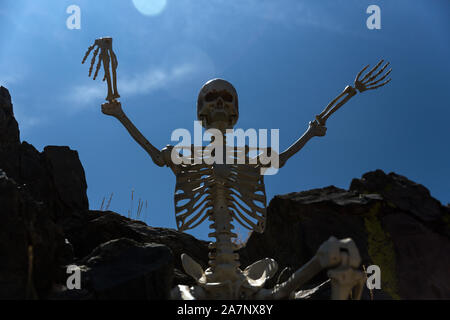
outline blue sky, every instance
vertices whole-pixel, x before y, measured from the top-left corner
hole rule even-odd
[[[209,78],[222,77],[233,83],[239,93],[240,117],[236,127],[245,129],[252,128],[280,129],[280,148],[285,149],[305,131],[308,123],[347,85],[351,85],[357,72],[367,64],[375,64],[381,57],[392,63],[392,82],[382,88],[357,95],[329,119],[327,137],[314,139],[277,174],[265,178],[268,201],[275,195],[331,185],[348,189],[351,179],[371,170],[394,171],[428,187],[432,195],[445,204],[450,202],[450,79],[449,2],[445,0],[388,1],[338,0],[333,1],[201,0],[169,0],[160,15],[148,16],[138,11],[131,0],[63,1],[2,0],[0,8],[0,84],[10,89],[22,138],[40,150],[47,145],[67,145],[78,151],[86,172],[90,209],[99,209],[103,198],[114,193],[109,209],[126,215],[131,206],[131,193],[134,189],[134,210],[138,197],[148,202],[147,223],[152,226],[175,228],[173,193],[176,179],[169,169],[156,167],[147,155],[132,139],[118,121],[102,114],[99,108],[106,95],[106,83],[88,78],[88,65],[81,65],[81,60],[87,48],[97,37],[112,36],[118,60],[118,87],[124,111],[145,136],[159,149],[169,144],[172,131],[177,128],[193,129],[198,90]],[[381,9],[381,30],[368,30],[366,7],[376,3]],[[68,30],[66,8],[73,3],[81,8],[81,30]],[[209,221],[189,233],[206,240]]]

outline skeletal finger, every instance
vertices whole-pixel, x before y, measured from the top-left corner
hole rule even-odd
[[[391,73],[392,69],[392,68],[388,70],[381,78],[374,82],[366,84],[368,85],[366,86],[372,86],[382,81]]]
[[[89,71],[89,76],[91,76],[91,75],[95,61],[96,58],[100,48],[98,46],[93,53],[93,56],[91,60],[91,63]]]
[[[384,71],[389,64],[389,62],[387,63],[374,75],[367,80],[366,84],[370,83],[372,81]]]
[[[368,65],[362,69],[357,75],[355,81],[359,81],[359,78],[361,75],[370,65]]]
[[[101,54],[102,54],[101,60],[102,59],[103,60],[104,70],[108,88],[108,94],[106,98],[107,100],[111,100],[114,99],[114,94],[112,90],[111,78],[109,70],[110,61],[110,57],[108,53],[108,50],[103,50]]]
[[[99,60],[96,67],[95,73],[93,79],[94,80],[95,80],[97,76],[101,66],[102,59],[103,53],[100,53]]]
[[[84,57],[83,58],[82,63],[83,65],[88,56],[95,46],[95,44],[93,45],[91,45],[86,52]]]
[[[111,62],[111,67],[113,75],[113,78],[115,75],[115,70],[117,67],[117,59],[114,53],[111,48],[108,48],[109,58],[110,56]],[[106,77],[106,72],[104,77],[103,81],[105,81]]]
[[[121,97],[120,96],[118,93],[117,86],[117,75],[116,71],[118,64],[117,58],[114,52],[111,47],[109,50],[111,59],[112,69],[113,94],[115,98]]]
[[[388,79],[388,80],[378,85],[366,88],[369,90],[372,89],[380,88],[379,87],[383,86],[391,81],[391,78]]]
[[[117,58],[115,54],[112,49],[108,49],[109,53],[110,53],[112,68],[115,69],[117,68],[118,64]]]
[[[385,61],[383,59],[373,68],[362,78],[361,82],[365,82],[363,81],[370,77],[375,70]]]
[[[105,81],[107,79],[107,75],[105,70],[104,76],[102,80],[103,81]],[[106,67],[105,64],[104,66]]]

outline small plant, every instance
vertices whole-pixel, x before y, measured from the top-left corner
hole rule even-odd
[[[110,197],[109,198],[106,206],[104,210],[103,209],[104,204],[105,200],[105,197],[103,197],[100,209],[100,211],[108,211],[111,203],[112,198],[114,193],[111,193]]]
[[[138,220],[145,222],[146,220],[148,204],[147,200],[145,200],[145,203],[140,197],[138,200],[136,211],[134,211],[134,189],[132,189],[131,194],[131,201],[130,208],[128,211],[128,218]],[[142,214],[144,208],[144,211],[143,216]],[[145,206],[145,210],[144,207],[144,205]]]
[[[132,189],[131,194],[130,208],[127,212],[127,217],[131,219],[140,220],[144,222],[145,222],[147,217],[148,202],[146,199],[145,201],[140,198],[138,200],[136,211],[134,209],[134,197],[135,199],[134,193],[134,189]],[[100,208],[100,211],[107,211],[109,210],[114,193],[111,193],[107,202],[105,206],[106,197],[103,197]]]

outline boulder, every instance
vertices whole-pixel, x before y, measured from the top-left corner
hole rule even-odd
[[[311,259],[321,244],[331,236],[342,238],[352,237],[358,247],[365,267],[374,264],[381,268],[381,290],[372,290],[373,299],[384,299],[388,297],[398,299],[450,299],[450,240],[448,235],[450,213],[447,206],[442,206],[439,201],[431,197],[426,188],[394,173],[386,174],[379,170],[364,175],[361,180],[354,179],[349,190],[340,189],[333,186],[274,197],[268,206],[266,230],[263,234],[252,233],[245,247],[240,250],[241,263],[244,267],[257,260],[267,257],[273,258],[278,262],[280,271],[287,267],[294,271]],[[326,280],[326,273],[322,272],[302,289],[314,289]],[[366,288],[362,296],[366,298],[372,297]],[[274,286],[274,280],[267,285]]]
[[[394,205],[399,209],[414,215],[418,219],[425,222],[435,221],[441,218],[445,209],[440,202],[432,197],[428,189],[422,185],[414,182],[403,176],[393,173],[385,174],[381,169],[363,174],[362,179],[353,179],[349,189],[361,194],[380,194],[384,200]]]
[[[190,256],[198,262],[203,268],[207,268],[208,258],[208,241],[199,240],[189,234],[172,229],[147,226],[144,222],[131,219],[111,211],[105,211],[92,210],[81,212],[74,212],[60,224],[64,231],[65,235],[73,247],[75,260],[79,260],[88,255],[97,247],[102,244],[109,241],[121,238],[128,238],[140,243],[157,243],[165,245],[172,251],[174,258],[174,271],[173,286],[179,284],[190,285],[194,285],[195,281],[189,276],[185,274],[181,262],[181,254],[188,252]]]
[[[82,283],[81,285],[82,289],[89,293],[90,297],[94,299],[107,300],[111,299],[130,300],[160,300],[169,298],[171,288],[173,280],[173,256],[169,248],[161,244],[147,243],[142,244],[130,239],[122,238],[103,243],[99,246],[90,254],[83,259],[80,266]]]
[[[20,142],[18,125],[13,112],[13,107],[8,90],[0,86],[0,168],[18,184],[25,188],[34,199],[46,203],[50,214],[55,219],[64,219],[73,212],[90,210],[86,193],[87,187],[84,170],[77,152],[66,147],[54,146],[46,146],[42,152],[37,151],[33,146],[24,141]]]
[[[35,201],[27,192],[0,170],[0,295],[0,299],[35,299],[44,297],[52,288],[57,274],[61,265],[68,262],[73,258],[67,255],[67,249],[62,230],[50,217],[45,203]]]
[[[11,97],[8,90],[4,87],[0,85],[0,145],[5,146],[16,145],[20,143],[20,134],[18,124],[14,116],[13,110],[13,106],[11,101]]]

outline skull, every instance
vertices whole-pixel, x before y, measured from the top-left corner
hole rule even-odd
[[[239,113],[238,112],[238,98],[236,90],[231,83],[222,79],[212,79],[205,83],[199,93],[197,104],[197,112],[198,120],[202,121],[202,126],[207,129],[214,128],[221,130],[230,129],[234,126],[237,121]]]

